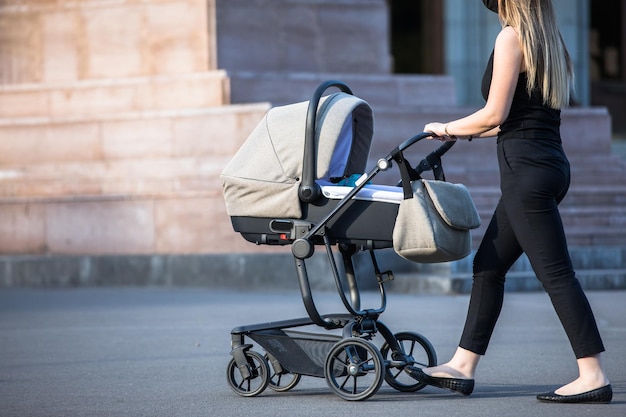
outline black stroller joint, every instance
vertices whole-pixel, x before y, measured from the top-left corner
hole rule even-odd
[[[375,251],[394,247],[392,234],[400,202],[404,197],[403,187],[372,184],[373,177],[397,164],[404,182],[418,179],[423,172],[431,171],[437,180],[445,181],[441,157],[455,142],[446,142],[412,169],[402,152],[430,134],[421,133],[405,141],[378,162],[372,170],[364,174],[373,132],[372,110],[366,102],[354,96],[347,85],[338,81],[328,81],[318,87],[310,101],[271,109],[221,174],[227,210],[235,230],[250,242],[261,245],[291,245],[300,291],[308,317],[236,327],[231,332],[232,344],[231,359],[227,368],[227,380],[233,390],[241,396],[256,396],[268,388],[277,392],[291,390],[305,376],[324,378],[333,392],[344,400],[365,400],[377,392],[384,381],[396,390],[412,393],[425,386],[409,376],[406,366],[428,367],[437,364],[436,352],[430,342],[421,334],[408,331],[394,333],[378,319],[387,306],[385,283],[393,279],[392,271],[380,271]],[[316,246],[324,246],[340,299],[347,313],[321,314],[315,303],[305,262],[313,255]],[[355,255],[363,250],[369,253],[381,302],[377,308],[362,308],[360,291],[355,271]],[[329,332],[323,333],[295,330],[308,326],[317,327]],[[322,97],[328,88],[336,88],[341,91]],[[380,347],[373,342],[378,334],[384,340]],[[263,354],[254,351],[256,344],[264,350]]]

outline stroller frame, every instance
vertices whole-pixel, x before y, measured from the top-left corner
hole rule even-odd
[[[421,172],[432,171],[437,179],[445,180],[440,158],[455,142],[447,142],[431,153],[413,169],[404,158],[403,151],[431,134],[421,133],[405,141],[378,162],[374,168],[362,177],[354,188],[317,222],[278,219],[272,220],[270,229],[281,237],[241,233],[246,239],[257,243],[280,244],[291,244],[301,295],[308,317],[235,327],[231,332],[231,359],[227,368],[228,383],[237,394],[248,397],[259,395],[268,387],[277,392],[290,390],[297,385],[302,375],[325,378],[331,390],[341,398],[351,401],[365,400],[376,393],[384,381],[397,390],[404,392],[415,392],[426,386],[411,378],[404,369],[411,365],[425,367],[437,365],[437,355],[431,343],[421,334],[413,332],[394,333],[378,319],[386,308],[387,299],[385,283],[394,279],[392,271],[380,271],[374,250],[383,247],[390,247],[390,242],[366,241],[334,238],[328,228],[329,223],[343,215],[356,200],[355,196],[377,174],[390,168],[393,160],[397,162],[406,179],[407,167],[411,180],[419,178]],[[353,93],[342,81],[331,80],[321,84],[316,90],[308,106],[302,178],[298,193],[300,200],[305,204],[314,205],[323,197],[320,186],[315,182],[316,153],[315,134],[316,113],[320,99],[327,89],[335,87],[347,94]],[[313,255],[315,245],[324,245],[336,286],[347,314],[320,314],[313,297],[305,260]],[[379,308],[361,309],[361,294],[355,272],[353,256],[360,250],[369,252],[380,296]],[[328,330],[342,329],[342,336],[291,330],[312,325]],[[338,246],[343,268],[341,273],[332,250],[334,245]],[[236,231],[241,231],[247,219],[231,218]],[[378,332],[385,341],[379,349],[371,340]],[[266,351],[265,355],[255,352],[249,337]]]

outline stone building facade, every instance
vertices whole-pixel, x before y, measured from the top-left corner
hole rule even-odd
[[[430,60],[425,74],[399,73],[395,36],[399,29],[393,13],[404,1],[394,0],[7,0],[0,2],[0,252],[5,262],[22,262],[24,256],[147,257],[149,265],[162,263],[162,257],[282,251],[248,244],[233,232],[222,199],[218,174],[270,106],[306,100],[320,81],[335,77],[346,82],[375,109],[375,137],[371,152],[372,161],[432,120],[450,120],[476,108],[475,85],[490,50],[497,21],[478,1],[447,0],[416,15],[416,22],[437,35],[418,40],[422,53],[415,59]],[[564,111],[563,138],[577,168],[570,198],[563,210],[572,244],[580,246],[624,244],[624,210],[625,166],[610,156],[611,118],[605,106],[583,107]],[[468,184],[486,220],[498,195],[493,142],[461,143],[450,155],[447,172],[450,179]],[[555,0],[578,69],[581,97],[589,103],[587,44],[588,0]],[[86,270],[81,260],[75,268]]]

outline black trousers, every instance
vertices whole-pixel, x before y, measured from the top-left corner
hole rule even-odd
[[[505,139],[497,143],[502,195],[474,259],[473,274],[473,284],[467,318],[459,346],[478,354],[484,355],[502,307],[506,273],[522,253],[526,253],[534,271],[549,296],[568,337],[577,358],[592,356],[605,350],[591,308],[572,267],[558,206],[568,190],[570,179],[569,163],[559,141],[542,139]]]

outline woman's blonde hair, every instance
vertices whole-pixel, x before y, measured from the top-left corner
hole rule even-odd
[[[507,25],[517,28],[523,52],[528,82],[527,87],[529,94],[535,88],[539,88],[542,93],[544,103],[552,108],[559,109],[569,105],[574,75],[572,62],[558,27],[551,0],[499,0],[499,17],[503,26]]]

